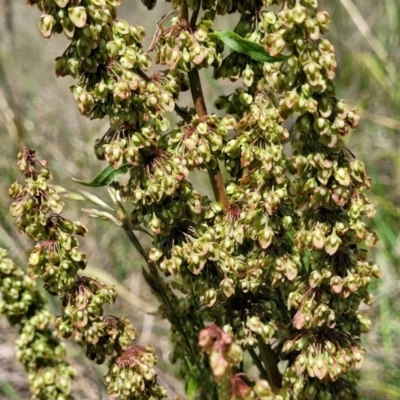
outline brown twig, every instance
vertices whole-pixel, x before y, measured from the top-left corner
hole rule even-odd
[[[198,69],[194,68],[188,74],[190,84],[190,88],[196,112],[200,118],[208,115]],[[225,210],[229,210],[229,199],[228,199],[221,171],[218,163],[215,168],[207,169],[215,198],[223,206]],[[186,21],[187,25],[191,27],[194,30],[196,22],[193,16],[189,24],[188,10],[185,1],[182,6],[180,16],[182,20]],[[194,15],[196,15],[195,11]]]

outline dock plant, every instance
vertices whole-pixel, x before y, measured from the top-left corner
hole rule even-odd
[[[376,211],[364,193],[372,185],[362,162],[345,146],[344,137],[357,127],[360,118],[358,112],[337,95],[334,82],[337,63],[333,44],[325,37],[330,21],[328,13],[319,9],[317,0],[173,0],[162,3],[155,0],[142,0],[143,8],[133,19],[153,18],[152,8],[162,7],[171,11],[155,24],[155,32],[147,32],[151,44],[144,46],[145,29],[139,24],[131,25],[116,14],[121,0],[26,0],[42,12],[38,28],[45,39],[60,33],[69,39],[68,46],[55,62],[55,75],[75,79],[71,90],[81,114],[91,119],[106,119],[110,127],[94,144],[94,155],[105,163],[103,171],[86,186],[108,186],[114,200],[115,219],[143,259],[143,276],[159,302],[160,316],[170,321],[171,361],[175,375],[183,381],[189,399],[222,400],[357,399],[358,372],[365,355],[360,336],[370,329],[370,321],[359,311],[360,303],[372,304],[368,288],[371,278],[380,276],[379,267],[369,260],[368,250],[379,240],[368,223]],[[36,157],[35,151],[24,147],[19,156],[20,178],[10,187],[11,213],[16,219],[16,226],[33,241],[27,273],[42,280],[47,291],[60,299],[62,311],[54,323],[59,336],[75,340],[91,360],[109,365],[105,381],[110,395],[123,399],[163,399],[168,392],[157,382],[155,349],[135,345],[136,332],[128,319],[104,315],[102,306],[115,302],[116,290],[83,273],[87,262],[77,239],[87,233],[83,224],[62,217],[63,202],[51,183],[50,165]],[[70,399],[67,383],[36,398],[45,399]],[[21,360],[37,378],[34,368],[51,368],[37,363],[36,347],[32,347],[31,363]],[[208,176],[213,195],[196,183],[197,170]],[[56,366],[65,382],[72,376],[69,366],[61,361]],[[152,240],[148,249],[141,241],[137,231],[145,231]],[[19,314],[26,312],[28,305],[15,295],[7,302],[20,301]]]

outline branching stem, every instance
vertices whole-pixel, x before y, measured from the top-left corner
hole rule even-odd
[[[250,355],[252,358],[260,373],[260,377],[265,380],[268,380],[268,374],[259,358],[254,349],[250,348],[248,350]]]
[[[166,307],[169,322],[172,324],[182,337],[185,342],[187,349],[189,358],[192,364],[196,366],[197,372],[197,376],[194,377],[198,382],[205,378],[200,364],[198,358],[198,352],[193,347],[189,340],[184,328],[178,316],[176,315],[168,293],[168,289],[159,274],[155,265],[149,261],[145,250],[133,231],[133,228],[129,219],[124,212],[122,204],[118,203],[119,211],[126,215],[122,219],[122,226],[128,238],[133,246],[144,259],[146,262],[148,269],[142,268],[143,275],[148,283],[160,300]],[[204,380],[203,384],[204,388],[209,387],[209,383]],[[210,388],[211,394],[213,391],[214,388]]]
[[[194,69],[188,73],[188,77],[189,75],[190,89],[192,94],[193,100],[195,106],[196,112],[200,117],[207,115],[207,111],[206,107],[198,70]],[[222,204],[226,211],[229,207],[229,201],[226,193],[225,186],[222,175],[221,171],[218,164],[212,169],[207,169],[208,173],[215,197],[218,202]]]
[[[194,105],[196,112],[200,118],[208,115],[198,69],[194,68],[188,74],[190,86],[190,90],[192,95]],[[224,182],[220,168],[218,164],[213,168],[207,169],[214,194],[216,200],[223,206],[226,211],[229,207],[229,200],[226,191]],[[189,24],[188,9],[185,1],[182,6],[180,17],[189,26],[193,29],[195,28],[198,11],[195,10],[190,21],[190,26]]]
[[[272,389],[276,394],[282,386],[282,378],[277,366],[277,362],[276,357],[271,348],[271,347],[260,340],[258,345],[260,353],[260,357],[263,363],[268,376],[268,380]]]

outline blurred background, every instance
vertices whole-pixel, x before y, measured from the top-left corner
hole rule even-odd
[[[54,73],[54,59],[62,53],[67,45],[66,39],[60,35],[46,41],[41,36],[37,27],[40,14],[36,8],[27,8],[24,1],[0,0],[0,126],[2,155],[0,161],[0,246],[8,249],[16,262],[24,268],[27,262],[26,249],[32,246],[16,230],[8,213],[9,204],[8,187],[18,176],[16,157],[18,151],[24,144],[37,150],[39,158],[49,160],[55,183],[74,193],[74,200],[67,201],[64,214],[68,218],[79,218],[89,229],[89,234],[81,243],[89,258],[88,275],[95,275],[106,284],[116,284],[120,299],[110,312],[117,316],[127,315],[140,334],[139,343],[151,343],[156,347],[159,358],[160,377],[171,393],[182,393],[182,388],[168,367],[168,324],[156,315],[157,305],[143,282],[140,270],[142,261],[132,248],[120,228],[111,222],[90,218],[80,209],[94,207],[80,191],[82,187],[72,181],[71,177],[88,181],[104,168],[104,163],[97,161],[93,152],[94,140],[107,130],[106,121],[89,121],[80,115],[69,88],[74,82],[69,78],[57,78]],[[370,198],[378,207],[374,223],[380,237],[380,242],[372,256],[382,269],[383,279],[372,282],[371,289],[375,299],[373,306],[363,310],[372,320],[372,329],[363,339],[368,354],[362,371],[361,387],[363,399],[400,399],[400,295],[400,19],[400,0],[319,0],[320,9],[329,10],[332,20],[329,38],[335,45],[339,67],[336,80],[338,95],[359,108],[362,118],[361,126],[347,137],[347,147],[364,162],[373,182]],[[15,360],[13,342],[17,336],[17,329],[9,327],[6,321],[0,317],[0,399],[30,399],[27,378],[21,366]],[[107,399],[102,382],[104,369],[85,359],[80,349],[67,343],[70,361],[78,371],[78,378],[74,384],[74,393],[78,399]],[[148,33],[146,49],[155,30],[155,22],[170,9],[170,5],[162,4],[149,14],[139,1],[131,2],[122,1],[119,17],[145,26]],[[206,93],[216,94],[231,90],[232,83],[220,81],[218,88],[206,74],[203,78]],[[108,202],[107,191],[100,189],[94,193]],[[57,302],[49,300],[56,313]]]

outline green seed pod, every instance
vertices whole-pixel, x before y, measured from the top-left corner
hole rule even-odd
[[[68,10],[68,14],[70,19],[75,26],[79,28],[83,28],[86,24],[87,19],[87,15],[85,7],[81,6],[76,6],[78,7],[69,7]]]
[[[42,15],[39,24],[39,28],[41,33],[44,38],[50,38],[51,35],[54,28],[56,24],[56,22],[55,18],[51,15],[50,15],[44,14],[46,15]]]

